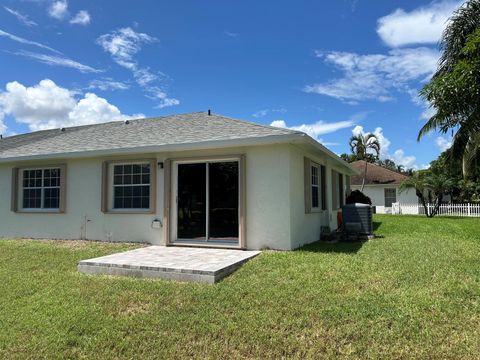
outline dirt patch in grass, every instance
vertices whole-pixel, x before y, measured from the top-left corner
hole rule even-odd
[[[139,247],[144,247],[149,245],[147,244],[136,243],[120,242],[109,242],[93,240],[81,240],[45,239],[33,239],[26,238],[20,239],[14,241],[28,243],[32,241],[52,245],[56,247],[72,249],[82,249],[90,247],[93,245],[124,246],[133,245]]]
[[[120,298],[117,304],[116,311],[116,315],[124,317],[133,316],[140,314],[148,313],[150,309],[153,302],[151,297],[141,293],[129,291],[125,295]]]

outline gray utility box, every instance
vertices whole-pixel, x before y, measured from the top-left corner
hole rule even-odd
[[[373,231],[372,206],[367,204],[356,203],[354,204],[347,204],[342,207],[342,217],[343,223],[346,229],[349,228],[357,230],[359,234],[369,235],[373,235]]]

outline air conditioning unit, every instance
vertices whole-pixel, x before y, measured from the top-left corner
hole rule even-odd
[[[373,213],[372,206],[367,204],[356,203],[354,204],[347,204],[342,207],[342,218],[345,229],[348,232],[352,232],[363,235],[369,236],[373,236]]]

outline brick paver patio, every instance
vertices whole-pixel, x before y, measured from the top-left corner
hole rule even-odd
[[[89,274],[103,274],[129,276],[143,278],[160,278],[172,280],[214,283],[232,273],[248,260],[258,255],[261,251],[247,251],[223,249],[152,246],[137,249],[101,257],[80,261],[78,265],[78,271]]]

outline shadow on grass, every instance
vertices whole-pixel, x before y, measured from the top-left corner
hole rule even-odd
[[[382,223],[378,221],[373,221],[373,230],[374,232],[378,230],[380,227]]]
[[[364,243],[364,241],[354,242],[346,242],[328,243],[319,241],[306,245],[296,250],[299,251],[315,252],[328,253],[334,253],[355,254],[360,250]]]

